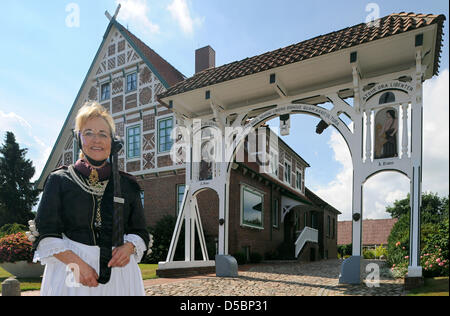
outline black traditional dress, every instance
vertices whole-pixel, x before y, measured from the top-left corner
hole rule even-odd
[[[145,220],[140,195],[140,188],[132,176],[121,173],[120,178],[123,197],[125,201],[124,208],[124,240],[135,245],[136,253],[130,257],[129,265],[119,268],[108,268],[107,264],[111,258],[112,247],[113,205],[114,185],[110,165],[93,171],[86,162],[79,160],[75,165],[64,167],[51,173],[46,182],[36,219],[36,226],[39,236],[34,245],[35,250],[34,261],[46,265],[41,290],[41,295],[84,296],[128,295],[135,296],[145,295],[141,273],[138,264],[146,251],[149,240],[149,235],[145,228]],[[77,283],[72,268],[57,260],[53,255],[71,250],[96,271],[99,276],[99,286],[94,288],[87,287]]]

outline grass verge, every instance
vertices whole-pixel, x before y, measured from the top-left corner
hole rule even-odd
[[[21,291],[31,291],[40,290],[41,283],[43,278],[31,279],[26,279],[18,278],[21,287]],[[139,264],[141,271],[143,279],[144,280],[157,278],[156,274],[156,270],[158,266],[157,264]],[[14,276],[9,273],[0,267],[0,284],[8,278]],[[1,292],[1,285],[0,287],[0,294]]]
[[[449,277],[437,277],[433,278],[425,278],[423,286],[419,288],[408,291],[407,296],[449,296]]]

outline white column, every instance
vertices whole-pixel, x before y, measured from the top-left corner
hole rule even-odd
[[[411,145],[411,154],[413,169],[411,184],[411,192],[410,237],[410,250],[408,272],[408,277],[422,277],[422,269],[420,265],[420,229],[421,225],[420,220],[421,194],[422,187],[421,183],[422,179],[423,128],[422,124],[423,110],[422,77],[422,66],[421,68],[422,52],[421,48],[416,50],[416,66],[415,89],[415,99],[413,99],[411,112],[412,114],[411,130],[412,134]]]
[[[191,261],[191,239],[193,235],[191,237],[191,228],[192,200],[192,193],[190,190],[186,198],[186,203],[184,211],[185,229],[185,261]],[[191,146],[193,140],[193,136],[192,129],[193,131],[193,126],[191,121],[189,121],[188,124],[190,130],[188,142],[188,146],[186,146],[186,177],[185,175],[186,182],[186,186],[192,187],[192,183],[193,181],[192,177],[193,165],[193,155],[192,150],[193,146]]]
[[[187,206],[186,204],[185,217],[185,261],[191,261],[192,254],[191,251],[191,239],[193,235],[195,238],[195,234],[191,234],[191,228],[193,220],[191,220],[193,212],[192,211],[192,205],[193,203],[191,193],[189,193],[188,200],[189,202]]]
[[[407,158],[409,142],[408,133],[408,103],[404,103],[403,105],[402,103],[402,116],[403,124],[402,143],[402,158]]]
[[[362,222],[363,214],[362,216],[363,194],[363,190],[362,183],[359,178],[354,176],[353,183],[352,219],[352,256],[362,256]],[[357,222],[353,219],[353,215],[357,213],[360,213],[360,218]]]
[[[366,151],[365,156],[366,162],[370,162],[371,161],[372,151],[372,112],[371,110],[367,110],[365,111],[366,115]]]

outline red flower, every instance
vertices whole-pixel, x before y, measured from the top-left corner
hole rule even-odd
[[[0,262],[13,262],[25,260],[31,262],[33,257],[32,248],[32,244],[28,240],[24,233],[17,233],[17,234],[6,236],[0,239]]]

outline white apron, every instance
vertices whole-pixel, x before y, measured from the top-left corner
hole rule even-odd
[[[54,257],[53,255],[70,250],[78,256],[95,270],[99,276],[99,268],[100,248],[97,246],[89,246],[70,240],[63,234],[63,239],[53,238],[46,238],[41,241],[34,255],[34,262],[40,261],[42,265],[46,265],[40,292],[42,296],[144,296],[145,292],[141,272],[136,258],[141,258],[145,245],[142,239],[136,235],[125,235],[125,242],[132,242],[135,246],[138,254],[130,256],[130,262],[124,267],[116,267],[112,268],[110,281],[106,284],[99,284],[98,287],[87,287],[77,283],[74,274],[69,267]]]

